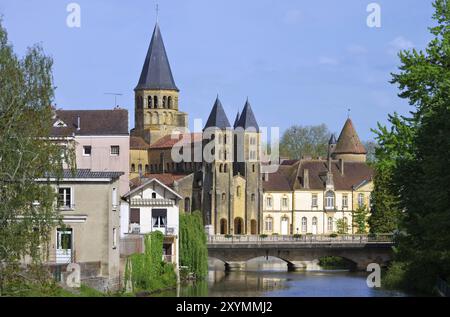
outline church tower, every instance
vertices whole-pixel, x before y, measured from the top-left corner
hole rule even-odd
[[[260,209],[261,211],[263,193],[262,192],[261,166],[260,149],[260,145],[261,139],[259,126],[256,119],[248,99],[239,118],[235,123],[234,130],[234,164],[235,174],[242,176],[245,180],[245,199],[244,208],[245,230],[245,234],[257,234],[261,228]]]
[[[148,50],[139,80],[138,84],[135,89],[135,127],[131,135],[143,137],[149,144],[152,144],[164,136],[169,135],[175,130],[184,130],[188,125],[188,118],[186,113],[179,111],[179,90],[175,83],[158,23],[156,23]]]
[[[219,98],[217,97],[213,107],[203,131],[203,160],[203,207],[204,221],[210,234],[226,234],[230,233],[230,226],[232,199],[232,194],[230,190],[232,183],[233,170],[232,143],[232,130],[228,119]]]

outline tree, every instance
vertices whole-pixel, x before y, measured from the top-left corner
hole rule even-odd
[[[399,52],[401,64],[398,74],[393,74],[392,83],[397,85],[400,91],[399,96],[407,100],[414,109],[409,117],[402,117],[395,114],[388,118],[392,126],[389,130],[379,124],[377,158],[382,157],[381,163],[377,163],[377,171],[381,169],[383,178],[375,187],[375,191],[379,196],[386,192],[394,209],[401,210],[402,215],[399,224],[399,233],[396,261],[402,264],[395,267],[402,267],[403,284],[414,291],[431,292],[438,276],[446,278],[450,277],[450,199],[448,187],[450,183],[450,65],[450,2],[446,0],[436,0],[433,5],[435,9],[433,17],[437,25],[429,29],[433,37],[425,51],[412,50]]]
[[[349,232],[349,225],[345,218],[341,218],[337,220],[336,219],[336,223],[337,233],[340,234],[348,234]]]
[[[367,162],[370,163],[374,163],[376,159],[376,154],[375,156],[377,145],[377,143],[373,141],[366,141],[364,142],[363,143],[365,148],[367,152]]]
[[[359,234],[365,234],[367,231],[367,225],[368,211],[366,206],[360,206],[354,211],[352,216],[353,222],[353,226],[356,227],[356,233]]]
[[[0,295],[12,294],[21,288],[16,286],[30,278],[23,272],[18,265],[25,255],[31,257],[33,266],[38,267],[45,254],[49,234],[58,218],[54,211],[55,191],[49,184],[36,183],[35,179],[53,176],[57,178],[61,176],[63,168],[63,161],[71,155],[64,149],[65,158],[61,155],[62,147],[49,141],[52,119],[52,110],[50,106],[53,99],[54,91],[51,68],[52,60],[44,54],[40,45],[29,48],[24,58],[18,58],[8,42],[7,34],[0,19]]]
[[[326,157],[328,150],[328,142],[331,136],[331,134],[325,124],[323,124],[316,126],[301,126],[295,125],[286,130],[283,135],[280,142],[280,155],[294,159],[300,159],[304,155],[310,155],[314,157]]]

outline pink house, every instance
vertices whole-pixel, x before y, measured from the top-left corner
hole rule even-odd
[[[125,173],[119,178],[119,193],[121,196],[129,191],[129,148],[130,140],[128,126],[128,110],[117,108],[113,110],[56,110],[54,120],[52,131],[52,137],[63,140],[69,139],[75,141],[76,162],[77,169],[89,169],[94,172],[121,172]]]

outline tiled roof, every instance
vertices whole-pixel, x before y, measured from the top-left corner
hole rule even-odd
[[[53,137],[59,137],[70,136],[74,134],[87,136],[92,135],[128,135],[128,111],[124,109],[116,109],[112,110],[55,110],[55,117],[53,121],[52,134]],[[55,126],[56,122],[61,122],[62,126]]]
[[[146,174],[141,178],[137,177],[131,180],[131,187],[132,189],[137,187],[141,185],[150,179],[156,179],[160,181],[162,183],[167,186],[172,187],[174,182],[187,176],[186,174],[185,174],[160,173],[162,174]]]
[[[149,148],[149,144],[145,142],[145,141],[143,138],[134,136],[131,136],[130,139],[130,149],[147,149]]]
[[[337,142],[336,148],[333,153],[336,154],[366,154],[367,152],[360,140],[357,134],[352,122],[350,118],[348,118],[342,130]]]
[[[203,137],[202,133],[184,133],[186,134],[181,134],[176,138],[172,138],[172,135],[170,134],[163,137],[150,146],[150,149],[169,149],[171,148],[180,141],[182,141],[182,144],[185,145],[202,141],[202,137]]]
[[[65,179],[96,179],[105,178],[116,179],[125,174],[122,172],[117,172],[113,171],[109,172],[105,171],[98,172],[92,171],[89,169],[77,169],[74,171],[66,169],[63,172],[62,178]],[[52,177],[51,175],[48,177]]]
[[[135,89],[153,89],[178,90],[173,78],[170,66],[162,37],[158,23],[156,23],[149,48],[146,57],[138,84]]]
[[[292,191],[291,187],[287,178],[281,171],[276,171],[278,172],[266,174],[267,179],[262,182],[263,186],[263,190],[268,192],[273,191]]]
[[[241,115],[235,127],[240,127],[244,129],[254,129],[259,132],[259,127],[253,112],[250,104],[248,100],[247,100]]]
[[[218,95],[213,106],[213,107],[209,116],[206,124],[204,128],[205,131],[208,128],[215,128],[224,129],[231,128],[231,126],[220,101]]]

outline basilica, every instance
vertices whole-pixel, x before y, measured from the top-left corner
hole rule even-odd
[[[245,101],[242,112],[237,114],[232,124],[229,119],[218,96],[214,102],[202,133],[191,133],[188,129],[188,114],[179,109],[179,90],[175,83],[159,26],[156,24],[135,92],[135,128],[131,131],[130,144],[130,181],[133,188],[150,179],[155,179],[172,189],[181,196],[180,212],[201,211],[208,234],[253,235],[327,234],[336,232],[338,220],[346,224],[345,232],[356,233],[352,218],[353,212],[358,208],[369,208],[373,171],[366,162],[366,151],[357,134],[351,119],[347,120],[338,139],[333,136],[330,140],[327,158],[304,157],[299,160],[279,159],[277,171],[269,173],[264,171],[261,155],[261,131],[249,100]],[[180,161],[174,158],[173,148],[180,145],[192,150],[190,156]],[[207,149],[212,155],[212,159],[196,159],[194,153],[205,153]]]

